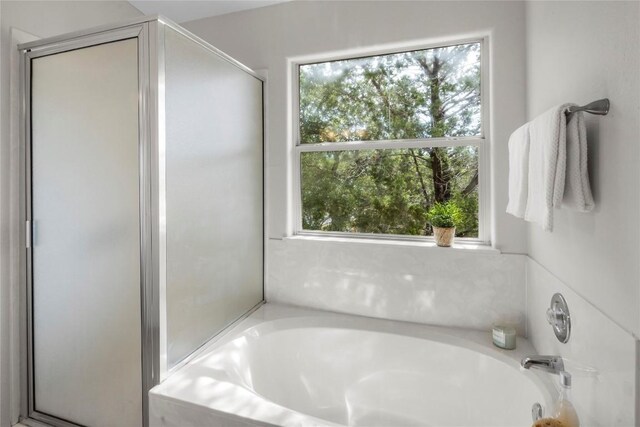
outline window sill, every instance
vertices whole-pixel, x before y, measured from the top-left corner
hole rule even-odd
[[[347,237],[325,236],[300,234],[282,238],[285,241],[304,241],[345,243],[369,245],[378,245],[398,247],[414,247],[427,248],[431,250],[446,251],[461,251],[470,253],[487,254],[501,254],[501,251],[489,245],[475,242],[457,242],[451,247],[438,247],[434,241],[420,241],[414,240],[365,238],[357,237]]]

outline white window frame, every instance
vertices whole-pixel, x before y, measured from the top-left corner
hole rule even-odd
[[[372,49],[360,49],[346,53],[290,59],[292,123],[291,127],[293,144],[292,179],[292,218],[294,222],[293,235],[298,236],[385,240],[434,242],[434,236],[427,236],[304,230],[302,223],[301,162],[301,154],[307,152],[388,149],[465,146],[476,146],[478,151],[478,238],[456,238],[456,242],[464,244],[491,245],[490,238],[491,234],[490,151],[491,140],[490,109],[489,64],[490,48],[488,35],[474,37],[423,43]],[[480,43],[481,49],[480,67],[481,127],[481,135],[469,137],[455,137],[337,142],[315,143],[301,144],[299,124],[299,66],[308,64],[353,59],[362,57],[391,54],[419,50],[423,50],[470,43]]]

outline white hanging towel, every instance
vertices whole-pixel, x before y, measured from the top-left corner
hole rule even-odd
[[[553,208],[561,206],[564,194],[567,157],[566,145],[566,117],[565,113],[572,104],[564,104],[555,107],[540,115],[531,122],[529,127],[530,143],[528,177],[528,193],[524,219],[528,221],[540,224],[545,231],[553,231]]]
[[[563,206],[581,212],[588,212],[594,209],[594,202],[590,186],[587,167],[587,146],[586,129],[582,112],[578,112],[571,115],[567,124],[566,147],[567,156],[566,169],[566,182],[564,191]]]
[[[527,205],[528,193],[529,152],[530,148],[529,122],[513,132],[509,139],[508,145],[509,151],[509,199],[506,212],[519,218],[524,218],[525,210]]]

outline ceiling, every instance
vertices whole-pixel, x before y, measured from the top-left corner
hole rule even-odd
[[[146,15],[160,14],[176,22],[180,23],[203,18],[267,6],[291,0],[220,0],[206,1],[202,0],[198,1],[186,0],[164,0],[160,1],[150,0],[129,0],[129,3]]]

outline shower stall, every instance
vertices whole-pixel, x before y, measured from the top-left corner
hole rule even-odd
[[[159,16],[28,43],[19,47],[23,56],[24,144],[26,152],[26,344],[24,350],[28,368],[24,380],[23,417],[53,425],[138,426],[147,424],[147,392],[209,339],[262,303],[264,274],[263,155],[263,81],[254,72],[187,31]]]

